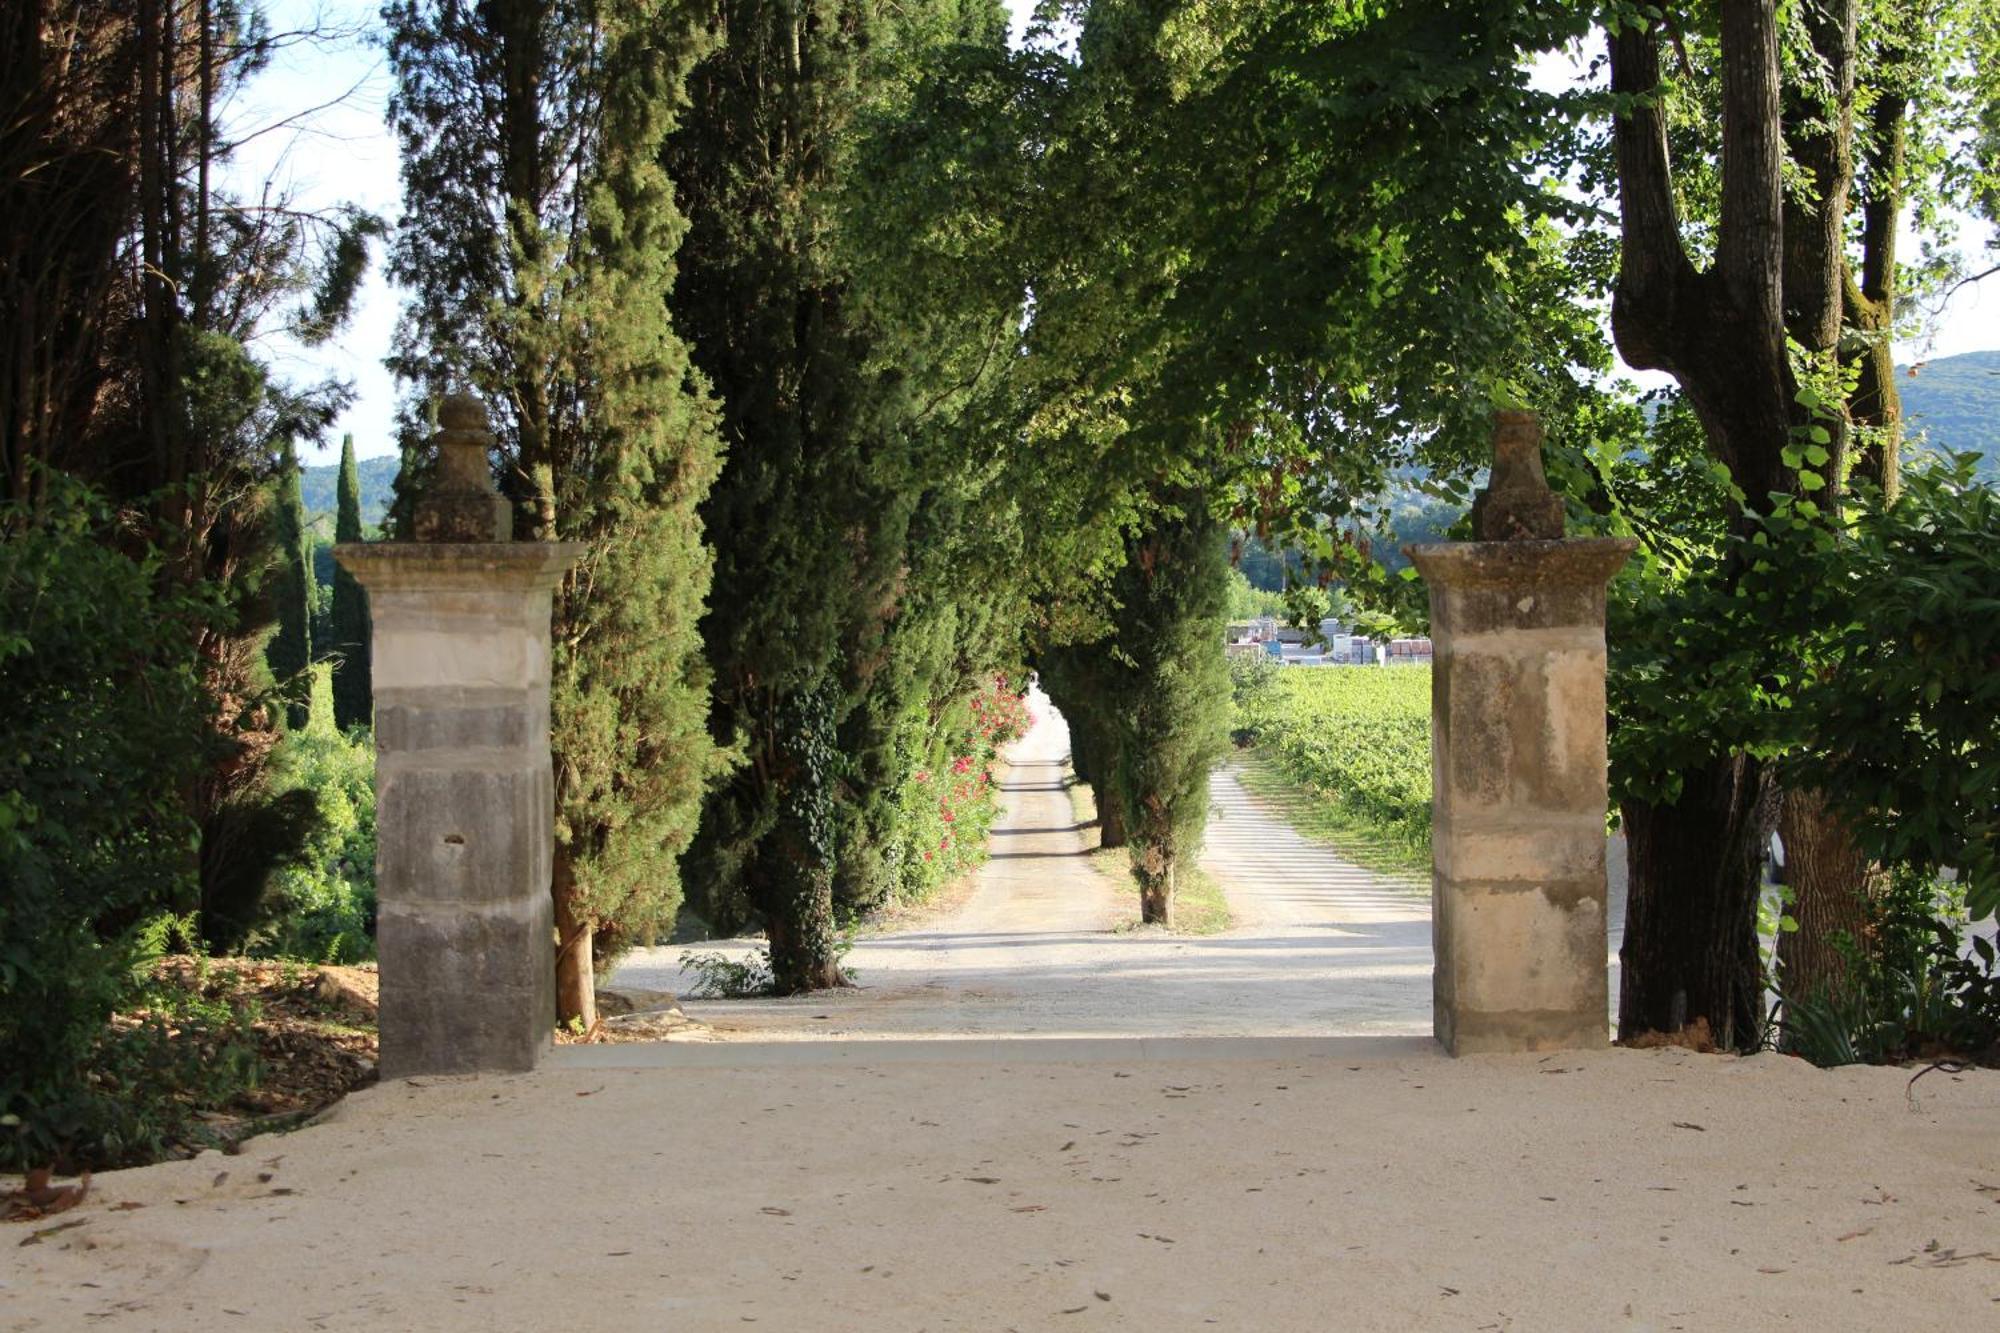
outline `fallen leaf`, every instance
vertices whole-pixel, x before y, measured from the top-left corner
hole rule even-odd
[[[1705,1126],[1696,1123],[1676,1121],[1672,1123],[1673,1127],[1691,1130],[1699,1132],[1706,1132]]]
[[[791,1210],[773,1206],[763,1206],[760,1211],[764,1214],[774,1216],[792,1216]]]
[[[1000,1178],[983,1176],[962,1178],[971,1183],[987,1184],[987,1185],[1000,1183]]]

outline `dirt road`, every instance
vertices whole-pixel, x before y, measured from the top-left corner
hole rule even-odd
[[[1064,786],[1067,727],[1042,694],[1031,698],[1032,728],[1013,749],[1002,780],[1003,813],[993,832],[994,854],[963,907],[928,926],[860,940],[848,960],[860,980],[856,988],[792,1000],[688,1001],[686,1010],[720,1037],[816,1039],[917,1036],[1241,1036],[1412,1035],[1430,1031],[1430,929],[1424,895],[1359,869],[1301,838],[1254,803],[1228,771],[1216,773],[1207,863],[1222,881],[1239,925],[1224,934],[1199,939],[1134,928],[1137,898],[1090,864],[1091,834],[1077,827]],[[679,948],[637,953],[620,968],[615,984],[685,994],[696,980],[678,967]],[[757,946],[746,940],[703,946],[740,958]]]

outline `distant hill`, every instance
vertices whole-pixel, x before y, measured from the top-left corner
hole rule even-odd
[[[2000,350],[1986,350],[1920,363],[1912,375],[1910,367],[1898,367],[1897,385],[1901,393],[1906,426],[1913,437],[1922,432],[1927,448],[1977,452],[1983,456],[1979,471],[1989,481],[2000,482]]]
[[[380,456],[357,460],[363,525],[371,528],[379,526],[385,518],[392,498],[394,481],[399,469],[399,459],[394,456]],[[302,468],[302,495],[304,506],[310,516],[329,515],[328,529],[336,507],[338,463]]]

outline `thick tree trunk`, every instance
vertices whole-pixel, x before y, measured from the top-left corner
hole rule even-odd
[[[1750,1049],[1762,1038],[1762,975],[1754,922],[1770,808],[1768,779],[1755,759],[1734,755],[1683,775],[1683,793],[1673,805],[1626,803],[1621,810],[1628,841],[1629,894],[1621,966],[1619,1037],[1627,1040],[1652,1032],[1677,1033],[1699,1023],[1725,1049]]]
[[[586,1031],[595,1024],[593,923],[576,913],[577,901],[572,863],[563,846],[555,848],[552,887],[557,935],[556,974],[557,1022],[579,1025]]]
[[[1829,811],[1823,791],[1787,791],[1781,807],[1779,828],[1785,851],[1786,880],[1793,892],[1792,913],[1799,927],[1779,940],[1780,989],[1787,998],[1819,997],[1842,988],[1848,973],[1847,949],[1866,951],[1870,899],[1880,882],[1852,837],[1849,825]]]
[[[771,916],[766,923],[774,992],[780,995],[798,994],[848,985],[839,965],[832,923],[832,881],[830,872],[818,875],[808,891],[815,900],[796,912]]]
[[[1778,22],[1774,0],[1722,0],[1721,16],[1723,142],[1721,203],[1713,265],[1697,270],[1683,246],[1664,110],[1659,27],[1624,24],[1610,40],[1612,91],[1636,99],[1613,121],[1621,210],[1621,258],[1611,320],[1618,349],[1630,366],[1670,372],[1684,388],[1716,458],[1727,466],[1754,510],[1797,483],[1782,457],[1793,423],[1793,382],[1785,351],[1783,194]],[[1626,805],[1630,875],[1619,1022],[1622,1039],[1702,1023],[1725,1046],[1747,1046],[1760,1036],[1761,991],[1754,922],[1763,846],[1771,815],[1768,780],[1756,762],[1740,754],[1722,756],[1682,772],[1683,795],[1672,806]]]

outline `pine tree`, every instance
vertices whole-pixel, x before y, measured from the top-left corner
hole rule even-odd
[[[370,627],[366,593],[345,566],[336,568],[333,587],[332,648],[337,655],[333,669],[333,699],[336,727],[342,731],[372,725],[372,676],[370,662]],[[359,479],[352,434],[344,436],[337,485],[336,542],[346,543],[363,541]]]
[[[310,624],[315,582],[306,530],[300,472],[293,443],[284,444],[276,487],[277,493],[273,524],[279,563],[271,586],[277,613],[277,629],[266,646],[267,663],[287,697],[288,723],[293,730],[303,729],[310,717],[311,695],[309,672],[312,659]]]
[[[666,315],[682,221],[658,157],[698,43],[670,3],[628,0],[592,7],[510,0],[473,10],[448,0],[411,1],[391,8],[391,56],[400,85],[391,111],[402,141],[408,219],[391,263],[410,290],[395,367],[415,389],[407,422],[456,377],[467,379],[494,407],[500,483],[517,504],[517,537],[589,544],[555,597],[551,702],[557,820],[553,888],[559,933],[558,1008],[564,1020],[594,1021],[593,971],[618,948],[669,928],[682,898],[678,858],[692,836],[702,794],[722,765],[706,729],[707,678],[696,632],[710,577],[698,508],[718,467],[713,407]]]

